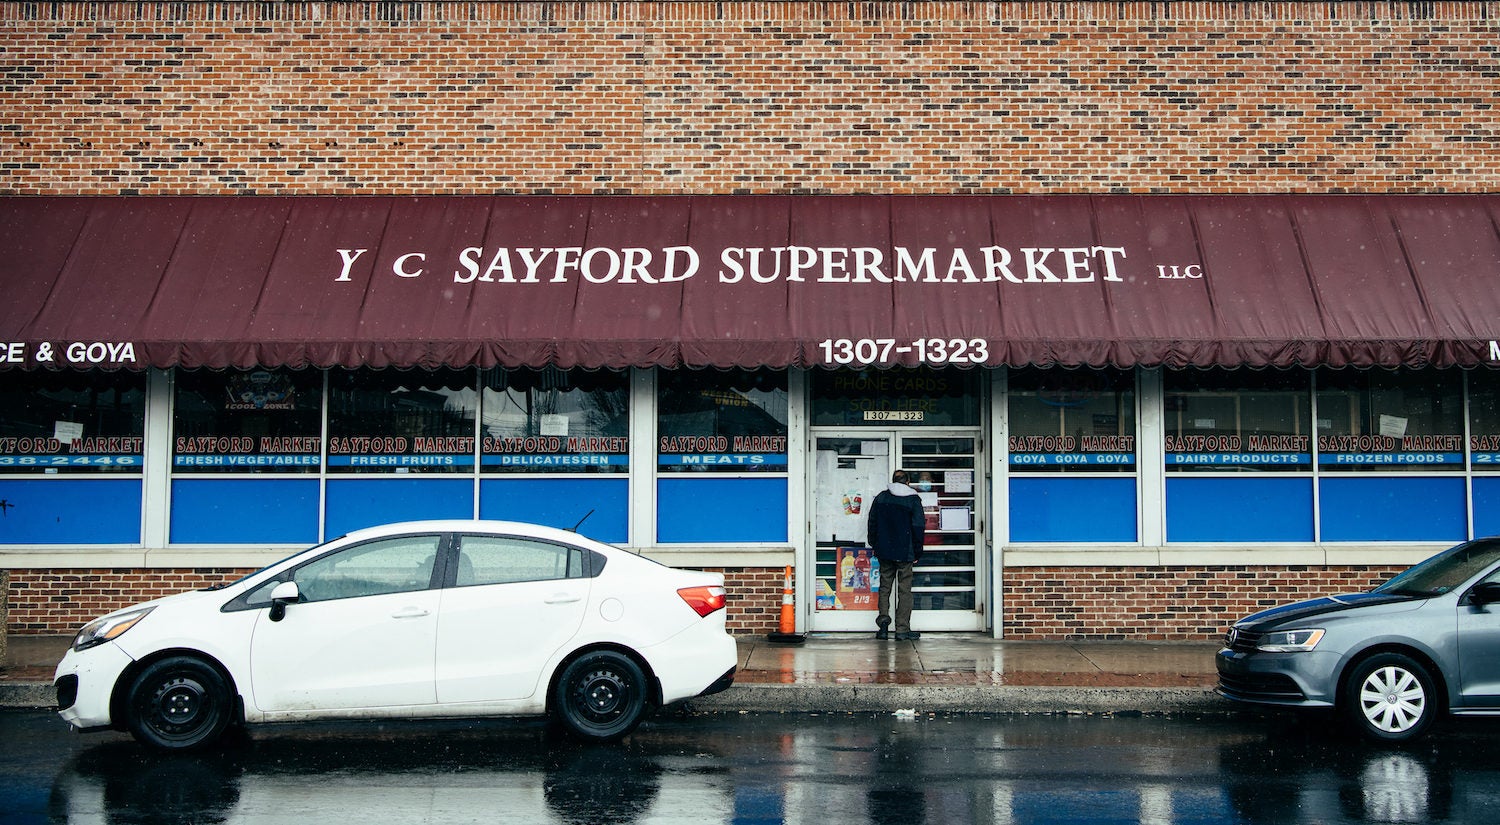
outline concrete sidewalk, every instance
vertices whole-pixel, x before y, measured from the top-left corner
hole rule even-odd
[[[688,703],[692,709],[706,711],[815,712],[915,710],[1009,713],[1222,713],[1236,708],[1215,695],[1214,643],[1058,642],[1007,642],[976,634],[930,633],[915,641],[876,641],[871,634],[811,634],[803,644],[775,644],[760,636],[739,639],[740,669],[732,689]],[[50,707],[54,703],[51,674],[71,639],[64,636],[11,636],[5,662],[0,667],[0,707]]]
[[[72,640],[72,636],[46,636],[8,635],[4,660],[0,665],[0,707],[7,708],[55,707],[55,694],[50,683],[56,665]]]
[[[772,644],[762,637],[740,639],[741,668],[734,687],[723,693],[690,702],[694,709],[732,711],[958,711],[1004,713],[1194,713],[1227,712],[1236,709],[1211,691],[1217,680],[1214,664],[1215,643],[1053,642],[1007,642],[976,634],[930,633],[915,641],[876,641],[871,633],[853,634],[813,634],[801,645]]]

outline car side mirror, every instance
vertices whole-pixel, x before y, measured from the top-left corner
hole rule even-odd
[[[1474,587],[1470,592],[1470,602],[1475,605],[1485,605],[1500,602],[1500,582],[1484,582]]]
[[[270,621],[279,622],[284,618],[287,605],[300,601],[300,591],[295,581],[286,581],[277,585],[271,592],[271,605],[269,615]]]

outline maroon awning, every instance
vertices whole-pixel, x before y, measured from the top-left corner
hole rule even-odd
[[[433,366],[803,366],[845,364],[1276,366],[1470,366],[1490,363],[1500,326],[1500,196],[1097,196],[285,197],[0,197],[0,363],[73,367]]]

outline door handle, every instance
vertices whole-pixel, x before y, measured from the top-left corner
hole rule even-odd
[[[581,596],[575,594],[561,593],[557,593],[545,599],[545,603],[550,604],[564,604],[576,602],[580,600]]]
[[[425,609],[417,607],[408,607],[391,614],[393,619],[404,619],[425,617],[429,615],[429,611]]]

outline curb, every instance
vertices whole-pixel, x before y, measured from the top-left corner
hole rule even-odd
[[[55,690],[51,684],[44,682],[2,682],[0,686],[0,709],[52,709],[56,707],[57,701]]]
[[[914,686],[904,685],[738,684],[719,694],[693,699],[684,703],[690,710],[706,712],[886,712],[910,708],[919,713],[931,712],[1073,714],[1135,713],[1152,715],[1171,714],[1232,714],[1242,709],[1204,688],[1129,688],[965,686],[947,685]],[[57,703],[52,685],[34,682],[0,683],[0,709],[52,709]]]
[[[981,713],[1052,713],[1231,714],[1240,709],[1206,688],[1137,688],[926,686],[892,685],[810,685],[738,684],[719,694],[688,700],[691,710],[711,712],[886,712],[910,708],[919,713],[938,711]]]

